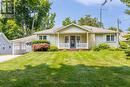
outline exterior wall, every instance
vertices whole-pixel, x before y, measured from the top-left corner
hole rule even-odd
[[[89,40],[88,45],[89,49],[90,49],[95,46],[102,43],[107,43],[111,46],[114,47],[118,47],[119,46],[117,38],[117,35],[115,34],[114,33],[115,37],[115,41],[113,42],[107,42],[106,39],[106,35],[109,35],[107,34],[99,34],[89,33],[88,38],[89,39],[88,42]],[[87,43],[87,36],[84,32],[84,34],[79,34],[81,33],[77,34],[59,34],[60,39],[59,37],[59,43],[65,43],[65,42],[64,39],[65,41],[65,36],[81,36],[81,43]],[[50,41],[51,44],[58,46],[58,34],[54,34],[56,35],[47,35],[47,40]]]
[[[8,41],[3,35],[0,35],[0,54],[12,54],[13,44]]]
[[[96,42],[95,41],[95,34],[90,33],[89,36],[89,45],[88,43],[89,49],[90,49],[95,46]]]
[[[53,45],[54,45],[58,46],[57,42],[58,44],[58,35],[54,34],[55,35],[47,35],[47,40]]]
[[[47,36],[47,40],[53,45],[56,45],[58,48],[58,46],[61,42],[61,44],[64,43],[65,43],[65,36],[70,36],[68,37],[73,36],[80,36],[80,43],[84,43],[85,45],[85,42],[87,46],[87,33],[83,33],[85,34],[59,34],[59,44],[58,43],[58,34],[52,35],[45,35]],[[36,36],[39,37],[41,35]],[[44,35],[43,34],[43,36],[44,36]]]
[[[96,45],[103,43],[106,43],[113,47],[118,47],[119,46],[117,36],[117,34],[114,34],[115,36],[114,35],[115,39],[114,37],[115,41],[111,42],[107,42],[106,37],[106,35],[110,35],[108,34],[95,34],[95,41]]]

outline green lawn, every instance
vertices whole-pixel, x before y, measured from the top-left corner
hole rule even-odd
[[[10,61],[4,63],[0,63],[0,87],[130,87],[130,60],[125,56],[124,52],[120,51],[121,52],[115,51],[104,51],[96,52],[88,51],[90,52],[85,51],[82,51],[78,52],[32,52]]]

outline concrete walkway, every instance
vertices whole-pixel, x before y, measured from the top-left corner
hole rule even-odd
[[[0,56],[0,63],[3,62],[13,59],[21,55],[2,55],[4,56]]]

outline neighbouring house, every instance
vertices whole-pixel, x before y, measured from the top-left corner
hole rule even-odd
[[[108,43],[110,46],[115,47],[119,47],[119,41],[118,32],[116,31],[109,30],[101,28],[92,27],[88,26],[80,26],[76,24],[69,24],[71,25],[59,27],[46,30],[45,30],[38,32],[37,32],[33,34],[37,35],[37,39],[42,40],[46,40],[51,41],[49,42],[53,45],[55,45],[60,49],[90,49],[95,46],[102,43]]]
[[[12,51],[13,47],[13,43],[7,39],[5,35],[2,33],[0,33],[0,54],[13,54],[13,49]]]

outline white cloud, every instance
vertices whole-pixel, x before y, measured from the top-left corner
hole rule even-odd
[[[80,3],[88,6],[92,5],[96,5],[97,3],[97,5],[102,3],[106,0],[75,0]],[[114,1],[108,3],[106,4],[115,5],[120,5],[121,4],[120,0],[112,0]]]

